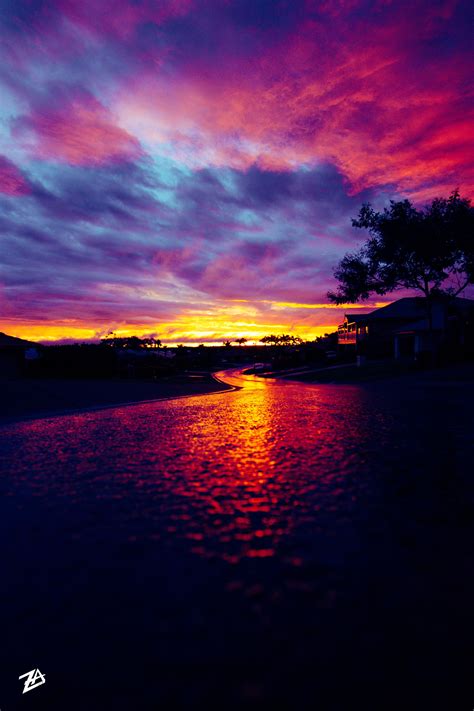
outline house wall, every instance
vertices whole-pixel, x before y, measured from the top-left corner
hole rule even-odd
[[[423,356],[429,353],[434,354],[439,361],[458,360],[464,357],[474,356],[474,307],[468,309],[468,305],[444,301],[433,305],[430,325],[427,312],[423,309],[405,310],[411,316],[391,317],[375,311],[365,317],[348,315],[338,329],[338,347],[341,353],[364,356],[370,359]],[[396,337],[397,333],[404,336],[397,341]]]

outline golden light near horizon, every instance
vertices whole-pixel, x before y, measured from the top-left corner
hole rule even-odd
[[[245,337],[249,345],[258,344],[264,335],[287,333],[301,338],[306,341],[313,341],[318,337],[335,330],[348,310],[368,310],[384,306],[385,302],[336,306],[332,304],[301,304],[293,302],[251,301],[238,299],[212,309],[194,309],[180,315],[174,320],[157,322],[151,320],[131,321],[126,319],[105,324],[95,321],[86,322],[73,319],[51,321],[47,323],[17,320],[0,320],[0,330],[17,337],[46,344],[61,341],[97,341],[112,331],[118,336],[153,336],[160,339],[164,345],[173,346],[181,343],[191,346],[202,344],[211,345],[221,345],[223,341]],[[299,309],[307,314],[311,310],[317,312],[314,319],[296,314]],[[331,312],[331,318],[324,321],[325,312]],[[265,312],[259,312],[258,304],[265,306]]]
[[[112,331],[118,336],[132,336],[145,337],[153,334],[162,341],[163,345],[174,346],[181,344],[196,346],[202,343],[206,345],[222,345],[223,341],[243,337],[247,338],[248,345],[257,344],[263,336],[273,333],[288,333],[290,329],[284,324],[270,324],[266,328],[256,324],[236,323],[233,330],[229,324],[226,329],[217,334],[215,330],[194,327],[187,329],[177,328],[175,324],[152,324],[132,325],[124,324],[119,327],[110,328],[107,332]],[[79,342],[96,341],[105,336],[106,332],[100,329],[80,325],[74,326],[63,326],[59,324],[52,324],[45,327],[33,324],[19,324],[15,326],[8,324],[0,324],[0,330],[7,332],[9,335],[46,344],[62,341],[75,341]],[[308,330],[292,330],[291,334],[306,340],[311,341],[320,336],[337,328],[337,324],[321,326]],[[169,325],[174,335],[169,335],[163,330]]]

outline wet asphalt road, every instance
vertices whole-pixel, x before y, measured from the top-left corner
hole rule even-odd
[[[472,675],[474,500],[472,473],[472,384],[418,382],[412,379],[361,387],[262,382],[233,372],[222,376],[241,390],[13,424],[0,428],[0,513],[2,548],[0,709],[59,709],[277,708],[299,709],[473,708],[474,702]],[[36,667],[46,674],[47,683],[23,696],[19,676]]]

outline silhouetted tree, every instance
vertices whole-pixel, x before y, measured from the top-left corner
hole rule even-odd
[[[247,341],[248,340],[244,337],[240,337],[240,338],[235,339],[235,342],[240,346],[244,345]]]
[[[160,348],[162,347],[162,343],[159,339],[153,338],[149,337],[151,338],[147,338],[141,339],[142,347],[147,348],[155,349]]]
[[[432,297],[442,293],[456,297],[469,284],[474,283],[474,210],[469,199],[462,198],[456,189],[448,198],[438,198],[422,209],[416,209],[409,200],[391,201],[389,207],[377,213],[368,203],[362,206],[357,219],[351,220],[354,227],[369,230],[370,236],[358,252],[346,254],[334,272],[339,284],[338,292],[328,292],[328,299],[338,304],[367,300],[372,292],[381,295],[403,288],[420,290],[426,298],[429,311]]]
[[[225,340],[224,339],[223,344],[225,347],[226,348],[230,348],[232,343],[233,342],[229,340]]]
[[[154,349],[161,348],[162,345],[160,339],[150,338],[145,338],[141,339],[136,336],[118,337],[112,332],[108,336],[100,341],[102,345],[118,349],[140,350],[145,349]]]
[[[279,345],[285,346],[286,345],[298,345],[303,343],[303,340],[299,337],[287,334],[275,335],[271,335],[265,336],[260,339],[260,342],[265,344],[274,345],[274,346]]]
[[[276,345],[278,342],[279,337],[275,335],[271,335],[262,337],[260,340],[261,343],[272,345]]]

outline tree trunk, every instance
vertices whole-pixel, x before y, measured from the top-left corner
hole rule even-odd
[[[424,282],[425,288],[424,287],[426,309],[427,313],[428,327],[428,341],[429,355],[428,360],[430,367],[433,363],[433,359],[434,353],[433,354],[434,344],[433,317],[433,308],[432,295],[429,286],[428,282],[425,278]]]

